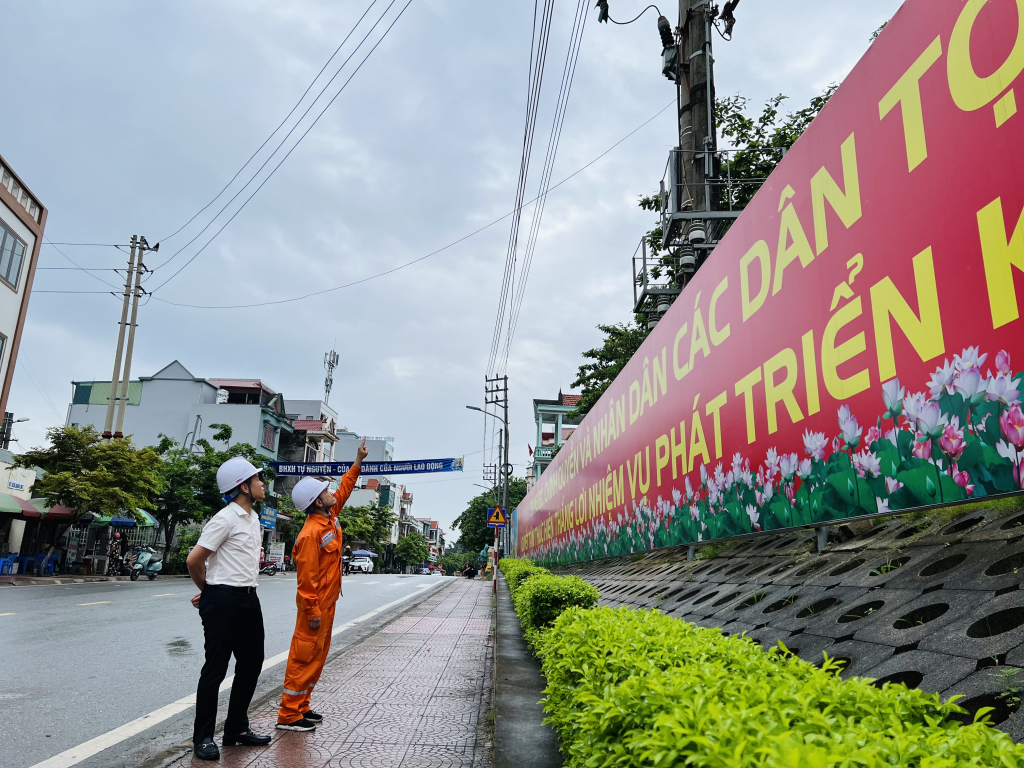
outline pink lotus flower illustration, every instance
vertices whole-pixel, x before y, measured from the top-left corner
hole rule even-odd
[[[823,432],[812,432],[808,430],[803,433],[803,441],[805,452],[813,458],[820,461],[824,459],[828,443]]]
[[[996,366],[999,373],[1008,374],[1011,372],[1011,359],[1009,354],[1004,350],[1000,350],[996,356]]]
[[[861,477],[869,476],[876,477],[881,474],[881,466],[877,456],[865,448],[863,452],[854,454],[852,460],[854,468]]]
[[[912,452],[914,457],[921,459],[930,459],[932,451],[932,444],[930,439],[925,435],[918,433],[913,444]]]
[[[954,482],[959,486],[965,489],[967,496],[971,496],[976,486],[970,483],[970,477],[968,472],[959,470],[958,466],[954,463],[952,466],[952,473]]]
[[[1019,404],[1015,404],[1002,414],[1000,418],[1000,424],[1001,432],[1004,438],[1019,451],[1024,447],[1024,417]]]
[[[966,448],[966,444],[964,440],[964,430],[959,428],[959,422],[958,417],[953,416],[948,424],[944,429],[939,440],[940,447],[947,457],[952,461],[958,460]]]
[[[845,404],[839,408],[838,417],[840,431],[840,435],[847,446],[852,449],[856,449],[859,443],[862,431],[862,427],[858,424],[856,417],[852,414],[849,406]]]
[[[989,379],[986,384],[986,390],[985,399],[991,402],[1000,402],[1005,405],[1013,405],[1019,403],[1020,392],[1018,391],[1016,382],[1006,373],[1000,372],[996,376]]]
[[[935,437],[940,433],[947,422],[947,417],[944,415],[940,406],[937,402],[929,401],[924,404],[917,412],[917,427],[918,431],[930,437]]]
[[[955,365],[946,360],[943,366],[938,367],[931,377],[929,384],[929,391],[931,398],[936,399],[944,393],[952,395],[954,393],[953,383],[956,378],[958,371]]]
[[[883,401],[888,415],[887,418],[896,418],[902,413],[903,407],[903,401],[905,394],[905,388],[901,386],[898,377],[882,385],[882,389]]]

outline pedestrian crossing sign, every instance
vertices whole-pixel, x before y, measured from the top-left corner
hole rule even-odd
[[[488,514],[487,523],[488,527],[505,527],[507,524],[507,518],[503,509],[499,506],[497,506],[488,510]]]

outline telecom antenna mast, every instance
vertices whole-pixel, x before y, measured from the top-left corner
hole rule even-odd
[[[327,375],[325,379],[324,403],[329,405],[329,400],[333,384],[333,370],[338,365],[339,359],[338,353],[332,349],[331,351],[325,354],[324,365],[327,371]]]

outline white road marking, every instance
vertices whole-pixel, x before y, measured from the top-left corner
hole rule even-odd
[[[16,614],[12,612],[10,613],[0,613],[0,616],[7,616],[14,615]]]
[[[112,602],[110,601],[95,601],[97,602],[92,602],[79,604],[79,606],[87,606],[103,604],[108,604]]]
[[[378,584],[381,582],[377,581],[369,581],[367,582],[362,582],[363,584],[368,585]]]
[[[30,768],[69,768],[158,724],[194,706],[196,697],[194,693],[52,757],[34,765]],[[432,584],[422,584],[414,591],[333,629],[332,636],[336,635],[361,623],[402,602],[421,593],[420,590],[432,586]],[[289,652],[285,651],[265,660],[261,671],[265,671],[287,660]],[[224,679],[219,689],[222,692],[230,688],[234,675]]]

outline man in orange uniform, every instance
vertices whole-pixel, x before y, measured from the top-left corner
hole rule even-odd
[[[328,491],[329,482],[309,477],[302,478],[292,490],[292,499],[296,508],[307,513],[306,521],[292,548],[292,556],[297,572],[297,620],[289,654],[277,729],[311,732],[324,717],[310,709],[311,693],[322,672],[330,647],[336,602],[341,590],[342,566],[342,531],[337,521],[336,510],[340,510],[348,499],[360,474],[362,461],[368,453],[364,440],[358,448],[355,463],[342,478],[338,488],[333,494]]]

